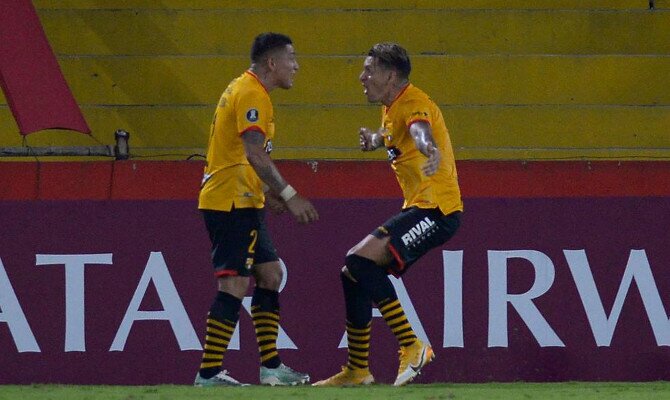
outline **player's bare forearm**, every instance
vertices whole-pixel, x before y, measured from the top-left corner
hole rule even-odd
[[[422,167],[422,171],[426,176],[430,176],[436,173],[439,168],[441,157],[440,152],[434,140],[430,126],[427,122],[419,121],[412,124],[409,128],[409,132],[413,139],[418,150],[428,158]]]
[[[429,147],[437,147],[434,140],[430,126],[428,123],[421,121],[412,124],[409,130],[412,137],[418,150],[427,157],[430,157],[429,151]]]
[[[270,191],[265,193],[265,201],[266,207],[268,207],[273,213],[277,214],[281,214],[285,212],[287,208],[284,202],[281,197],[277,195]]]
[[[257,131],[246,131],[242,137],[245,149],[246,156],[250,164],[260,179],[268,186],[270,190],[276,194],[280,193],[286,186],[287,184],[279,172],[274,163],[263,147],[265,139],[264,135]]]
[[[249,158],[250,163],[261,180],[269,186],[271,191],[276,194],[281,192],[285,188],[287,184],[268,155],[262,156],[263,155]]]
[[[384,145],[384,141],[381,128],[376,132],[370,130],[370,129],[362,127],[359,131],[359,141],[361,150],[366,151],[372,151]]]

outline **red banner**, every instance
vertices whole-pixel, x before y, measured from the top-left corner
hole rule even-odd
[[[35,9],[29,0],[0,1],[0,84],[19,128],[20,133],[25,135],[46,129],[62,129],[73,130],[88,134],[90,130],[63,76],[54,54],[49,44]]]

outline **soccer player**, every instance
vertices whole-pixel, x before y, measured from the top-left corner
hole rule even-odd
[[[264,205],[279,213],[288,209],[301,224],[318,220],[318,213],[310,202],[298,194],[295,189],[284,180],[270,157],[275,129],[272,103],[269,94],[274,88],[290,89],[299,66],[291,39],[283,34],[263,33],[256,37],[252,46],[250,68],[230,83],[221,96],[214,115],[207,150],[207,161],[199,197],[199,204],[212,245],[212,259],[215,275],[218,279],[218,292],[208,313],[204,352],[201,365],[195,379],[195,386],[242,385],[222,369],[223,358],[238,321],[241,302],[248,290],[251,275],[255,280],[251,309],[260,355],[260,383],[272,385],[295,385],[309,382],[309,375],[295,371],[282,363],[276,347],[279,327],[279,288],[282,278],[280,263],[264,221]]]
[[[362,127],[359,132],[360,146],[363,151],[371,151],[384,146],[404,196],[402,211],[389,219],[349,250],[340,276],[343,288],[346,308],[346,328],[348,344],[348,360],[342,371],[327,379],[317,382],[316,386],[362,385],[375,382],[368,363],[373,302],[377,307],[400,344],[399,370],[394,385],[401,386],[413,380],[434,357],[432,348],[418,339],[406,317],[388,274],[400,277],[423,255],[431,249],[443,244],[453,236],[460,224],[460,215],[463,209],[457,177],[453,152],[445,122],[438,106],[422,91],[409,82],[411,66],[406,50],[394,43],[380,43],[373,46],[365,59],[359,79],[369,102],[382,104],[382,126],[375,131]]]

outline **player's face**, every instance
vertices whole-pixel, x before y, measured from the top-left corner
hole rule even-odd
[[[274,70],[277,86],[287,90],[293,86],[293,79],[299,68],[294,48],[289,44],[284,47],[283,49],[279,50],[273,58],[274,66]]]
[[[373,57],[369,56],[364,60],[363,70],[359,76],[359,79],[364,88],[364,92],[369,102],[374,103],[382,102],[388,96],[392,74],[390,70],[385,69],[379,66],[376,60]]]

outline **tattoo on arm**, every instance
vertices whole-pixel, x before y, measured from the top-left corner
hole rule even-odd
[[[265,136],[259,131],[249,130],[242,135],[246,156],[252,167],[262,181],[275,193],[279,193],[287,184],[279,172],[271,158],[266,152],[264,148]]]
[[[252,162],[252,166],[258,175],[261,180],[266,183],[275,194],[279,194],[286,186],[287,184],[280,174],[273,162],[267,156],[269,163],[261,165],[254,165]]]

